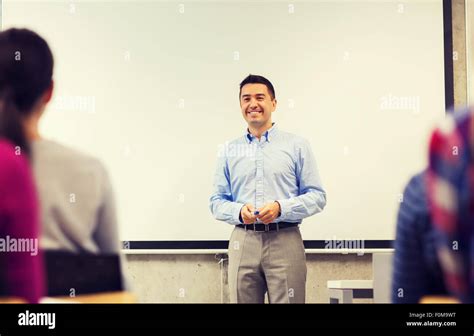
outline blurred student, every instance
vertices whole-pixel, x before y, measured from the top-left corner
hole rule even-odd
[[[106,170],[99,161],[87,155],[53,141],[45,139],[39,133],[39,122],[53,94],[53,56],[47,42],[37,34],[27,29],[11,29],[4,32],[6,44],[19,52],[19,57],[30,66],[22,68],[15,64],[9,70],[12,74],[12,85],[18,88],[17,99],[23,102],[30,101],[28,105],[22,106],[22,117],[27,139],[31,145],[32,162],[40,199],[42,231],[40,244],[44,250],[60,250],[73,252],[108,253],[118,253],[120,245],[112,189]]]
[[[398,213],[396,233],[394,261],[392,284],[392,303],[419,303],[422,297],[430,295],[447,295],[442,275],[441,269],[436,255],[435,240],[435,232],[433,228],[428,206],[427,189],[426,183],[427,179],[427,174],[425,170],[411,178],[403,193],[403,199]]]
[[[456,296],[461,302],[470,303],[474,302],[474,163],[473,159],[474,151],[474,108],[469,108],[456,113],[448,115],[441,127],[435,130],[432,136],[430,144],[429,163],[428,194],[433,222],[435,228],[437,245],[437,252],[443,272],[446,285],[452,295]]]
[[[31,145],[32,164],[40,201],[41,247],[44,251],[59,251],[63,252],[120,255],[120,245],[113,192],[107,172],[99,160],[53,141],[45,139],[39,134],[39,123],[47,105],[51,100],[54,86],[53,79],[53,55],[46,41],[34,32],[24,29],[11,29],[4,32],[11,44],[22,53],[22,57],[32,61],[32,68],[24,69],[14,77],[22,99],[33,96],[37,97],[34,104],[25,108],[23,114],[23,124],[27,139]],[[122,284],[129,289],[126,277],[122,276]],[[10,70],[15,73],[17,67]]]
[[[32,90],[24,91],[26,86],[35,87],[41,87],[41,80],[35,76],[27,76],[37,71],[36,60],[31,58],[29,53],[11,39],[11,34],[7,32],[0,32],[0,296],[18,297],[32,303],[37,303],[44,293],[44,285],[42,256],[38,247],[39,233],[37,193],[29,163],[30,147],[26,138],[22,123],[22,119],[27,111],[35,104],[39,96],[39,90]]]
[[[26,29],[10,29],[3,32],[5,46],[16,51],[15,56],[23,63],[12,63],[7,70],[11,79],[11,86],[16,88],[15,98],[22,113],[21,118],[27,141],[31,145],[32,164],[40,201],[41,247],[45,252],[50,250],[75,253],[112,254],[119,254],[120,246],[112,188],[106,170],[98,160],[80,152],[44,138],[39,133],[39,122],[53,94],[53,55],[46,41],[36,33]]]

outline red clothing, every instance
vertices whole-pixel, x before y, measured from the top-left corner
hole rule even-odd
[[[0,291],[0,295],[4,296],[21,297],[32,303],[37,303],[44,293],[43,265],[42,258],[39,248],[38,200],[32,174],[27,160],[21,155],[16,155],[14,145],[4,140],[0,140]]]
[[[442,266],[446,284],[451,293],[457,296],[463,303],[474,303],[474,155],[474,108],[469,107],[448,116],[444,125],[433,133],[430,144],[428,192],[434,227],[436,231],[437,251]]]

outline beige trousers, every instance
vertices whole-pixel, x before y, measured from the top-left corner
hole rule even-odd
[[[307,269],[303,241],[298,227],[282,229],[278,231],[262,232],[256,232],[250,229],[251,225],[248,230],[236,227],[233,232],[229,244],[229,264],[228,277],[231,303],[265,303],[265,293],[268,293],[268,303],[305,303],[305,289]]]

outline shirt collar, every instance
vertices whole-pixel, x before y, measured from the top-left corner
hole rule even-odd
[[[272,123],[272,127],[269,129],[263,134],[262,133],[262,137],[264,137],[266,142],[270,142],[271,138],[272,139],[276,132],[276,127],[275,123]],[[247,132],[245,138],[247,142],[247,143],[251,143],[256,137],[250,133],[249,129],[247,127]]]

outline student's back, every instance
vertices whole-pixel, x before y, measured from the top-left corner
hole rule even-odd
[[[13,142],[27,148],[31,156],[31,163],[34,167],[41,206],[41,218],[40,222],[43,239],[39,242],[42,248],[52,250],[64,250],[76,253],[86,252],[107,254],[119,251],[119,242],[110,187],[105,171],[98,161],[53,142],[43,140],[39,132],[39,124],[45,110],[52,98],[54,89],[53,73],[54,67],[54,59],[50,48],[44,39],[30,30],[13,28],[0,32],[0,96],[5,102],[0,118],[0,133]],[[47,274],[49,279],[56,274]]]
[[[33,166],[41,202],[42,226],[41,245],[44,249],[65,250],[73,252],[110,253],[119,251],[119,242],[112,188],[106,171],[101,163],[96,159],[80,152],[49,140],[40,139],[32,142]]]
[[[430,208],[437,239],[437,252],[444,274],[446,284],[451,293],[463,302],[474,303],[474,106],[448,115],[443,125],[434,131],[430,142],[428,192],[431,207]]]
[[[411,178],[403,193],[403,201],[400,205],[397,220],[393,273],[392,284],[392,303],[419,303],[424,296],[433,295],[447,295],[439,262],[436,255],[435,236],[435,231],[433,227],[428,205],[426,181],[426,170]]]

